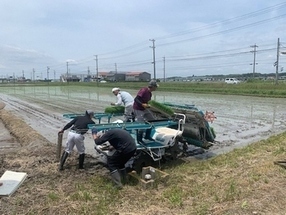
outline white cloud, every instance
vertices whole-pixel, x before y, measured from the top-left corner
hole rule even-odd
[[[252,71],[249,65],[254,56],[250,53],[233,57],[224,56],[211,59],[210,55],[215,56],[219,52],[234,49],[238,50],[228,53],[252,51],[250,46],[256,43],[259,47],[257,53],[258,69],[262,72],[270,72],[268,67],[275,59],[275,49],[278,37],[284,42],[286,33],[284,12],[286,5],[280,0],[268,1],[225,0],[211,1],[202,0],[199,4],[188,0],[177,1],[173,0],[143,1],[124,0],[120,1],[98,1],[88,0],[83,2],[78,0],[66,1],[45,1],[41,0],[35,1],[30,0],[13,2],[8,0],[2,0],[0,11],[0,23],[3,30],[0,35],[0,71],[1,75],[11,73],[21,74],[22,70],[29,71],[35,68],[38,73],[45,73],[47,65],[59,73],[66,70],[66,59],[73,59],[77,62],[70,67],[71,71],[85,72],[88,67],[95,69],[94,55],[98,55],[100,70],[113,69],[116,62],[119,70],[141,70],[153,72],[151,43],[148,39],[155,39],[157,68],[158,74],[162,74],[163,62],[163,57],[166,56],[166,70],[171,74],[187,75],[192,74],[197,75],[215,73],[241,73],[241,71]],[[188,56],[197,57],[191,60],[179,60]],[[274,48],[274,50],[264,51],[266,46]],[[285,60],[281,58],[281,64],[285,64]],[[266,8],[277,5],[271,9]],[[261,62],[265,63],[264,67]]]

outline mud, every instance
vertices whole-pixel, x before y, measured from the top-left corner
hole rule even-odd
[[[2,122],[0,122],[0,154],[1,154],[7,151],[12,151],[13,149],[21,146],[16,139],[12,136],[8,130]]]
[[[74,93],[63,92],[57,88],[47,92],[42,89],[19,89],[8,89],[4,94],[0,94],[0,99],[6,103],[4,110],[0,110],[0,173],[3,174],[5,170],[11,170],[25,172],[29,175],[25,182],[17,191],[12,198],[0,198],[0,214],[79,214],[85,212],[81,210],[84,206],[89,212],[92,208],[90,204],[102,207],[97,201],[106,192],[100,192],[101,188],[94,193],[99,192],[98,197],[94,194],[92,201],[80,200],[72,200],[80,181],[84,183],[94,176],[98,176],[109,181],[109,172],[90,155],[86,157],[85,164],[86,170],[78,171],[78,156],[74,153],[67,161],[65,167],[68,171],[58,171],[58,163],[55,158],[57,133],[70,119],[63,118],[63,113],[83,113],[87,108],[100,112],[115,99],[106,89],[95,92],[84,90]],[[215,128],[217,136],[217,143],[209,150],[202,154],[202,158],[212,156],[268,137],[285,130],[285,117],[284,108],[286,102],[282,99],[268,99],[244,97],[214,96],[155,92],[154,97],[157,101],[194,104],[202,110],[214,111],[218,119],[211,125]],[[247,202],[248,212],[255,214],[265,211],[269,212],[273,209],[282,213],[283,209],[283,194],[279,188],[283,186],[283,176],[278,174],[272,166],[269,172],[264,170],[265,166],[272,164],[273,157],[268,160],[264,158],[270,155],[267,153],[262,156],[258,153],[254,163],[253,161],[248,169],[256,168],[253,172],[263,173],[263,177],[254,183],[255,191],[253,192],[253,180],[250,181],[247,197],[243,202]],[[138,195],[138,187],[129,186],[120,196],[125,196],[124,204],[115,205],[109,208],[110,211],[116,210],[116,214],[126,214],[126,210],[131,212],[127,214],[142,214],[142,210],[149,214],[180,214],[181,208],[186,212],[186,202],[192,207],[197,205],[188,196],[184,205],[172,208],[168,208],[170,201],[156,206],[151,204],[145,207],[134,207],[134,199],[129,200],[129,197]],[[252,175],[245,170],[245,165],[251,164],[245,161],[239,163],[238,174],[234,171],[226,169],[228,171],[214,169],[214,175],[207,174],[207,178],[211,179],[210,184],[221,174],[230,173],[230,178],[246,175]],[[229,202],[217,202],[210,212],[219,213],[219,211],[231,211],[236,214],[235,206],[246,213],[246,208],[241,208],[241,203],[233,204],[232,198]],[[87,150],[91,155],[94,151],[92,141],[87,133],[86,138]],[[139,202],[148,202],[150,191],[143,191],[139,189],[142,194]],[[163,192],[155,193],[164,189],[160,188],[150,193],[154,195],[162,195]],[[257,205],[257,196],[263,196],[262,203]],[[60,197],[53,202],[51,196],[55,196],[53,190]],[[276,203],[272,208],[268,206],[269,200]],[[190,153],[190,159],[194,159],[194,154]],[[229,177],[217,181],[228,181]],[[132,91],[134,97],[137,91]],[[178,164],[184,161],[179,159]],[[243,181],[242,185],[249,183]],[[271,184],[277,184],[274,188]],[[200,177],[199,173],[194,175]],[[255,167],[255,162],[259,167]],[[265,183],[266,178],[269,183]],[[92,193],[94,189],[90,187]]]
[[[251,143],[285,131],[286,125],[285,119],[286,115],[284,109],[286,105],[285,99],[258,98],[254,97],[235,96],[210,95],[175,93],[167,93],[156,91],[153,95],[153,99],[159,102],[168,102],[186,104],[193,104],[202,111],[214,111],[217,118],[211,125],[214,129],[217,137],[214,146],[208,150],[200,157],[205,158],[229,151],[237,147],[241,147]],[[96,90],[87,89],[83,89],[79,92],[69,91],[63,91],[59,88],[53,88],[39,89],[31,87],[23,89],[11,89],[0,95],[2,100],[6,105],[5,110],[21,119],[46,139],[56,145],[57,141],[57,133],[70,119],[63,118],[63,113],[83,113],[86,109],[91,109],[97,112],[103,112],[104,108],[116,99],[111,93],[105,89],[96,88]],[[88,133],[85,140],[87,153],[95,157],[95,152],[93,148],[93,144],[90,133]],[[1,137],[2,138],[14,143],[7,147],[15,147],[13,144],[18,145],[8,136]],[[63,140],[63,145],[65,145],[67,132],[65,132]],[[131,90],[130,92],[134,97],[138,91]],[[6,146],[1,145],[2,148]]]

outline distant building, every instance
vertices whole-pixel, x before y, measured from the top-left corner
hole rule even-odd
[[[125,81],[125,75],[126,77],[125,73],[121,72],[114,72],[112,71],[107,75],[106,80],[115,82],[118,81]]]
[[[67,77],[67,82],[79,82],[81,80],[78,76],[74,75],[70,75],[72,76]]]
[[[62,74],[60,78],[61,82],[77,82],[81,81],[81,78],[76,75],[72,74],[69,74],[68,77],[65,73],[63,76]]]
[[[101,72],[99,73],[102,79],[109,81],[150,81],[151,79],[151,74],[146,72],[119,72],[112,71],[108,72]]]
[[[8,79],[6,78],[0,78],[0,83],[8,83]]]
[[[75,74],[68,74],[68,77],[66,77],[66,74],[62,74],[61,77],[61,81],[64,82],[68,81],[69,82],[76,82],[80,81],[87,82],[94,82],[103,80],[108,81],[114,82],[129,81],[140,81],[144,82],[145,81],[147,82],[151,80],[151,74],[146,72],[119,72],[111,71],[109,72],[98,72],[98,77],[97,75]]]
[[[106,79],[108,76],[110,72],[98,72],[98,78],[102,79]]]
[[[151,80],[151,74],[146,72],[127,72],[125,77],[125,81],[142,81],[142,82],[146,81],[146,82]]]

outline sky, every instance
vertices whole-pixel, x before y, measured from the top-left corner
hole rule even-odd
[[[57,78],[62,74],[88,74],[95,75],[99,72],[115,71],[120,72],[145,71],[150,73],[152,78],[160,78],[178,76],[184,77],[193,76],[238,74],[251,73],[273,73],[277,70],[273,65],[277,59],[277,51],[286,53],[286,1],[276,0],[218,0],[214,1],[208,0],[195,1],[191,0],[101,0],[51,0],[47,1],[41,0],[1,0],[0,15],[0,78],[11,76],[33,79],[52,79]],[[279,54],[279,73],[286,65],[286,55]]]

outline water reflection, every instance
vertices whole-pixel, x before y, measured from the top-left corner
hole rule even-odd
[[[251,104],[251,108],[250,121],[250,128],[254,127],[253,126],[252,124],[253,122],[253,104]]]
[[[272,130],[274,130],[275,121],[276,117],[277,105],[274,105],[273,112],[272,125]]]
[[[263,133],[273,133],[282,131],[286,128],[286,124],[284,118],[285,113],[286,100],[277,98],[264,98],[243,96],[221,95],[194,94],[190,93],[179,93],[155,91],[152,98],[159,102],[168,102],[176,104],[189,104],[194,105],[203,112],[208,111],[214,111],[217,119],[212,125],[216,131],[219,141],[232,141],[251,140],[259,136]],[[9,88],[4,88],[7,92],[18,96],[27,98],[31,97],[36,102],[44,101],[48,99],[50,104],[59,104],[65,102],[72,105],[78,104],[82,104],[82,108],[87,108],[87,106],[94,107],[94,105],[104,103],[108,104],[116,99],[109,88],[94,87],[90,87],[56,86],[40,87],[38,86],[24,87],[16,86]],[[134,98],[139,90],[127,90]]]

